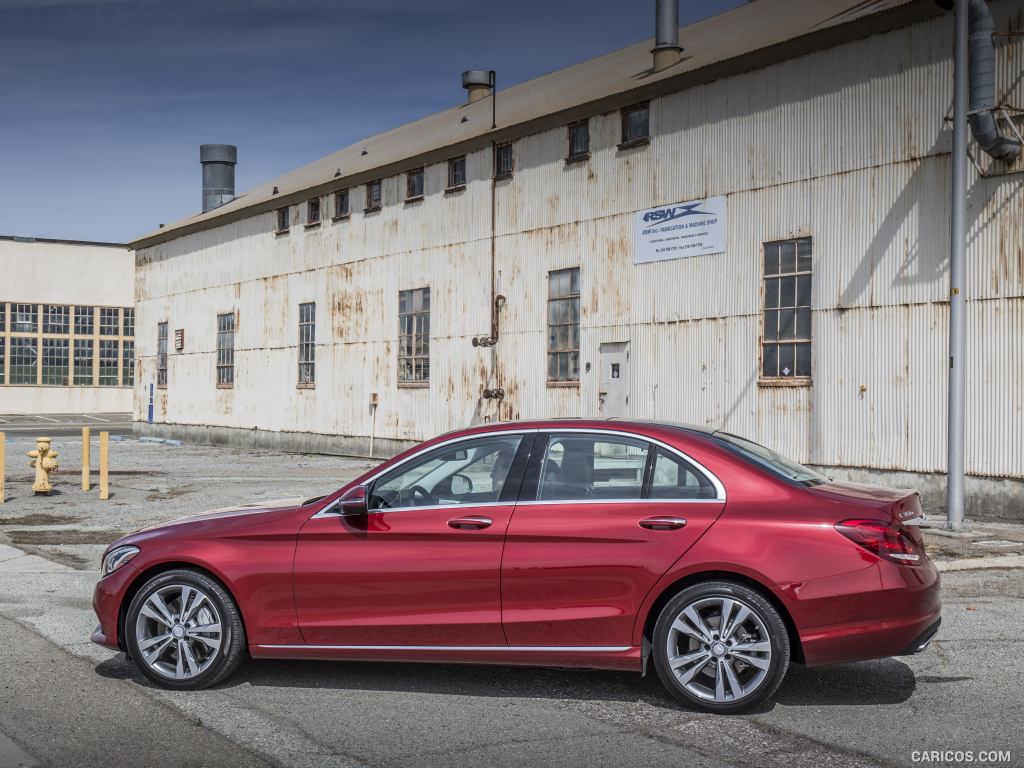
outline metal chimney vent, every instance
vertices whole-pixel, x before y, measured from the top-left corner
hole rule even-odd
[[[200,148],[200,159],[202,166],[202,209],[204,213],[233,200],[235,196],[235,166],[237,162],[237,147],[229,144],[202,144]]]

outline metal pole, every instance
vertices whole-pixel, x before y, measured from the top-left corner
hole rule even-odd
[[[82,490],[87,491],[91,490],[90,472],[90,427],[83,427],[82,432]]]
[[[964,354],[965,299],[964,290],[966,231],[968,73],[968,0],[956,0],[954,21],[955,33],[954,56],[953,143],[952,144],[950,298],[947,443],[947,528],[957,531],[964,529],[964,458],[965,384],[966,361]]]

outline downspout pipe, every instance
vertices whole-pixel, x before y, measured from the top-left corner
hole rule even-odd
[[[968,0],[968,14],[969,104],[968,119],[972,135],[980,147],[993,158],[1008,163],[1014,162],[1021,153],[1021,143],[1015,139],[1001,136],[993,111],[997,106],[995,95],[995,53],[993,40],[994,24],[991,12],[985,0]],[[953,5],[948,0],[940,0],[939,5],[948,9]]]

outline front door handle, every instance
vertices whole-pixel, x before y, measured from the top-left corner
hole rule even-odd
[[[447,523],[449,527],[462,530],[470,530],[483,529],[492,525],[493,521],[489,518],[481,516],[468,516],[450,519]]]
[[[640,527],[651,530],[658,531],[665,531],[681,529],[686,525],[687,520],[683,518],[677,517],[662,516],[647,518],[639,521]]]

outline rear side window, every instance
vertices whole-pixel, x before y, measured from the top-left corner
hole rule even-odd
[[[541,466],[537,498],[542,501],[604,499],[641,499],[645,472],[650,445],[645,441],[630,438],[584,434],[562,435],[555,434],[550,437]]]
[[[713,483],[702,473],[686,460],[659,447],[655,455],[651,482],[650,499],[716,499],[717,491]]]

